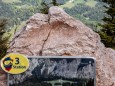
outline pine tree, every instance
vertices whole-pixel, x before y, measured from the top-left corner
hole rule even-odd
[[[0,19],[0,59],[6,55],[8,47],[9,43],[8,45],[9,37],[11,36],[5,36],[5,35],[7,31],[6,32],[7,19]]]
[[[48,7],[47,2],[46,4],[44,0],[41,4],[42,8],[40,9],[41,13],[48,14],[49,6]]]
[[[52,0],[51,4],[53,4],[53,6],[57,6],[62,5],[58,3],[57,0]]]
[[[52,0],[52,2],[48,3],[47,3],[43,0],[41,4],[42,5],[42,9],[40,9],[41,13],[48,14],[48,11],[51,6],[57,6],[62,5],[58,3],[57,0]]]
[[[115,0],[101,0],[108,5],[104,6],[106,9],[105,13],[108,15],[103,18],[104,24],[102,26],[103,29],[102,30],[100,33],[103,43],[104,41],[105,46],[110,47],[115,47]]]

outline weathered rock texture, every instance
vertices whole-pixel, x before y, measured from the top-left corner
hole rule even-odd
[[[86,26],[81,22],[79,20],[75,20],[61,9],[57,7],[51,7],[49,10],[49,11],[48,15],[38,13],[34,15],[27,21],[27,25],[19,32],[16,34],[11,44],[11,46],[8,52],[15,52],[23,54],[30,56],[37,56],[41,55],[46,56],[65,56],[63,55],[72,56],[91,56],[96,58],[96,63],[97,82],[97,86],[115,86],[115,51],[111,49],[107,48],[100,42],[100,38],[98,34],[92,31],[92,29],[91,29]]]
[[[6,74],[5,73],[1,68],[0,66],[0,86],[6,86],[7,82]]]

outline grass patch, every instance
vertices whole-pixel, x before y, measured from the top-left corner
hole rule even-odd
[[[65,8],[71,8],[75,6],[76,4],[85,3],[85,1],[83,0],[74,0],[72,1],[73,0],[66,2],[66,4],[60,6],[60,7]]]
[[[47,81],[44,82],[51,83],[53,85],[51,86],[56,86],[55,83],[62,83],[60,84],[64,83],[68,83],[66,82],[73,83],[72,81],[63,80],[59,79],[59,80]]]
[[[19,9],[23,8],[27,8],[32,7],[30,4],[30,6],[26,4],[24,5],[18,5],[14,6],[17,7]]]
[[[8,3],[18,2],[22,2],[19,0],[2,0],[3,2]]]
[[[93,0],[89,0],[84,4],[91,7],[95,7],[95,6],[97,3],[98,2]]]
[[[74,1],[76,4],[85,3],[85,1],[83,0],[74,0]]]
[[[72,2],[68,2],[70,1],[66,2],[66,4],[59,6],[62,8],[66,8],[64,7],[71,8],[75,6],[76,5]]]
[[[97,3],[97,1],[91,0],[83,1],[85,0],[72,0],[74,1],[70,1],[66,2],[66,4],[60,6],[60,7],[65,8],[71,8],[78,4],[83,4],[91,7],[95,7],[95,6]]]
[[[77,4],[84,3],[86,1],[82,0],[70,0],[72,1],[67,1],[65,4],[60,6],[60,7],[64,8],[64,7],[68,8],[72,8],[73,7]]]

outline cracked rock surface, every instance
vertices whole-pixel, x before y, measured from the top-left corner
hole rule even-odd
[[[45,14],[38,13],[32,16],[27,22],[26,26],[16,34],[11,44],[11,46],[7,53],[9,53],[13,52],[24,54],[28,56],[72,56],[90,56],[95,58],[96,60],[96,83],[97,81],[96,86],[115,86],[115,51],[109,48],[107,48],[100,42],[100,38],[98,34],[92,31],[92,29],[91,29],[78,20],[73,19],[73,18],[66,13],[60,8],[56,7],[52,7],[49,9],[49,13],[47,15]]]

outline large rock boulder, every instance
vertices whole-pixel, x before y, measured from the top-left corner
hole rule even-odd
[[[10,53],[14,52],[24,54],[28,56],[65,56],[63,55],[70,56],[90,56],[96,58],[96,78],[97,86],[115,86],[115,51],[109,48],[107,48],[100,42],[100,38],[98,34],[92,31],[92,29],[91,29],[78,20],[76,20],[70,16],[61,9],[57,7],[51,7],[48,14],[44,14],[38,13],[32,16],[27,22],[26,26],[16,34],[11,44],[11,46],[9,50],[7,51]]]

